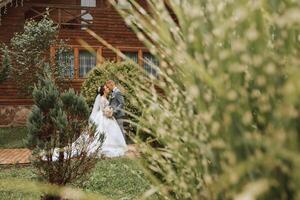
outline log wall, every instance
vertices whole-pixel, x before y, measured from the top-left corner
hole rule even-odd
[[[139,53],[140,58],[142,51],[146,51],[142,43],[141,43],[112,6],[105,0],[97,0],[95,8],[91,8],[90,12],[93,17],[93,23],[89,28],[95,32],[111,44],[116,47],[133,50]],[[15,126],[24,125],[32,104],[33,104],[32,99],[18,94],[18,89],[15,84],[9,79],[0,85],[0,127],[7,126]],[[47,4],[64,7],[80,6],[80,0],[24,0],[24,5],[16,7],[13,5],[12,7],[8,6],[7,13],[2,16],[2,23],[0,26],[0,43],[4,43],[8,44],[10,40],[16,32],[21,32],[23,29],[25,21],[30,15],[34,14],[30,9],[35,5]],[[67,39],[70,46],[78,46],[79,44],[78,39],[81,39],[98,49],[102,49],[100,55],[106,59],[118,61],[119,59],[113,52],[108,49],[103,47],[99,42],[79,27],[76,28],[60,29],[59,37],[62,39]],[[84,79],[79,79],[70,81],[71,85],[75,90],[79,91]],[[58,11],[51,14],[55,20],[59,15]],[[80,8],[76,10],[69,11],[74,14],[80,14]],[[141,0],[144,6],[146,4],[146,0]],[[60,16],[66,18],[71,16]]]
[[[93,23],[89,28],[91,29],[112,45],[118,47],[125,49],[127,48],[136,49],[137,52],[143,49],[143,44],[139,41],[135,35],[125,23],[114,8],[105,0],[97,0],[95,8],[91,8],[91,13],[93,17]],[[34,4],[39,5],[46,4],[60,6],[64,7],[80,5],[80,0],[24,0],[24,3],[23,7],[9,7],[6,14],[2,16],[2,24],[0,27],[0,42],[9,43],[15,32],[21,32],[24,26],[26,16],[27,16],[30,9]],[[0,85],[0,105],[28,105],[32,104],[32,100],[28,97],[21,96],[17,94],[18,89],[12,81],[8,79],[8,80]],[[78,27],[79,28],[60,29],[59,38],[68,40],[68,44],[76,46],[79,45],[78,39],[81,39],[91,45],[99,48],[102,46],[96,39],[92,37],[85,31]],[[105,59],[113,60],[117,61],[117,57],[113,52],[106,48],[103,48],[102,55]],[[79,80],[75,80],[71,82],[73,87],[78,91],[84,79]],[[146,0],[141,0],[144,5],[146,5]],[[76,11],[72,10],[71,12],[80,12],[80,10]]]

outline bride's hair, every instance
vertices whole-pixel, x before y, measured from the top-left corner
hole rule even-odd
[[[101,96],[103,96],[105,88],[105,85],[103,85],[99,87],[98,92],[100,95]]]

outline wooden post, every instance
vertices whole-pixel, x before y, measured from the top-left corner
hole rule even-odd
[[[143,64],[143,54],[142,49],[139,49],[138,52],[138,63],[141,67]]]
[[[61,14],[61,10],[62,9],[58,8],[58,23],[60,28],[61,26],[61,21],[62,23]]]
[[[74,79],[78,79],[79,77],[79,50],[76,46],[76,48],[74,48]]]
[[[121,62],[121,57],[117,54],[116,53],[116,58],[117,62]]]
[[[116,62],[121,62],[122,61],[120,56],[116,53],[115,56],[116,54],[115,60],[116,58]],[[118,50],[118,51],[122,52],[122,48],[116,47]]]
[[[56,52],[55,47],[51,46],[53,47],[50,47],[50,61],[51,65],[54,65],[55,63],[55,54]]]
[[[97,49],[97,53],[96,57],[97,61],[97,65],[101,64],[102,62],[103,64],[104,59],[103,61],[103,56],[102,55],[103,51],[102,47],[100,47]]]

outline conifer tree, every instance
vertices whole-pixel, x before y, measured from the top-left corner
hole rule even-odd
[[[52,184],[61,185],[65,185],[76,180],[84,178],[87,174],[94,166],[96,162],[96,157],[102,145],[97,147],[97,151],[93,153],[88,153],[88,148],[92,141],[99,140],[101,145],[103,141],[103,135],[96,137],[96,126],[88,124],[89,110],[87,105],[83,97],[76,95],[73,89],[60,93],[54,82],[48,66],[46,66],[44,74],[39,82],[34,88],[33,94],[34,104],[31,115],[29,116],[27,125],[29,132],[27,142],[28,147],[33,150],[33,164],[37,170],[41,178]],[[58,197],[46,195],[42,199],[61,199]]]

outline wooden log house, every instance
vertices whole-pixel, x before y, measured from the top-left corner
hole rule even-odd
[[[115,53],[103,46],[94,38],[85,31],[86,27],[92,30],[102,37],[111,44],[121,50],[121,51],[151,72],[151,67],[141,61],[144,59],[156,61],[118,14],[114,7],[106,0],[0,0],[0,42],[9,43],[15,32],[21,32],[27,19],[38,19],[45,14],[47,8],[53,21],[59,25],[59,38],[68,40],[68,44],[72,48],[72,52],[69,56],[70,62],[70,70],[69,74],[72,87],[78,91],[82,84],[88,71],[94,67],[97,63],[101,63],[104,59],[118,61],[119,59]],[[23,125],[29,112],[32,104],[32,99],[17,95],[17,86],[9,79],[0,85],[0,126],[12,126]],[[79,44],[78,39],[82,39],[92,46],[97,53],[92,54]],[[129,9],[126,0],[119,0],[119,4],[120,8]],[[55,54],[54,46],[49,52]],[[146,5],[146,0],[140,0],[142,4]]]

